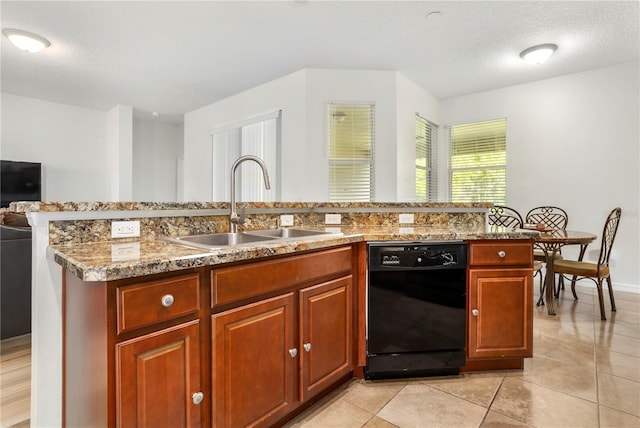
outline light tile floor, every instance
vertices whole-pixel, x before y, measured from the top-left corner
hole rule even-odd
[[[594,288],[577,285],[579,301],[574,301],[569,288],[560,294],[557,316],[548,316],[544,306],[536,307],[534,313],[534,357],[526,360],[524,370],[481,373],[466,373],[458,376],[387,381],[354,380],[333,393],[316,406],[289,423],[287,428],[430,427],[551,427],[565,428],[582,427],[640,428],[640,294],[616,291],[617,312],[611,312],[607,301],[607,321],[600,321],[597,293]]]

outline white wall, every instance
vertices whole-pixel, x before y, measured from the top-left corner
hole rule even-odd
[[[598,240],[590,246],[587,254],[588,260],[597,260],[600,236],[606,216],[616,205],[622,208],[622,217],[611,260],[614,284],[619,288],[640,291],[640,273],[638,259],[640,252],[639,204],[640,184],[640,104],[640,67],[638,62],[619,65],[447,100],[442,102],[442,118],[447,125],[503,117],[507,117],[507,204],[524,213],[538,205],[555,205],[563,208],[569,213],[569,229],[594,232],[599,235]]]
[[[101,201],[120,200],[176,201],[177,176],[176,169],[176,159],[182,152],[183,132],[181,127],[160,123],[138,126],[138,134],[133,136],[133,118],[132,108],[128,106],[117,106],[106,112],[57,103],[5,93],[1,93],[1,133],[0,158],[8,160],[41,162],[43,166],[43,199],[49,201]],[[132,194],[135,187],[137,194]]]
[[[211,197],[211,144],[210,129],[216,128],[267,112],[282,109],[282,146],[280,167],[282,190],[280,201],[328,201],[327,119],[326,114],[327,103],[333,102],[375,103],[376,107],[376,201],[413,200],[415,187],[413,174],[415,149],[415,112],[424,112],[431,119],[437,115],[437,100],[395,72],[342,70],[308,69],[283,77],[185,115],[185,133],[184,188],[185,200],[209,201]],[[398,128],[397,118],[399,109],[409,115]],[[402,148],[403,162],[398,161],[398,147]],[[412,183],[408,192],[404,191],[407,180]],[[405,143],[397,145],[400,138]],[[411,166],[408,171],[404,164]]]
[[[43,164],[43,199],[53,201],[109,200],[106,157],[107,153],[107,125],[105,112],[82,108],[4,93],[1,93],[2,108],[1,115],[1,158],[7,160],[39,162]]]
[[[415,146],[415,117],[416,113],[442,128],[440,116],[440,101],[408,79],[397,73],[396,89],[397,95],[396,121],[397,125],[397,201],[415,201],[415,159],[416,155]],[[446,178],[446,171],[443,166],[440,173]],[[444,153],[438,153],[438,158],[443,158]],[[449,200],[444,195],[440,200]]]
[[[304,105],[305,89],[305,74],[304,70],[281,78],[186,114],[184,124],[184,201],[212,201],[212,140],[210,131],[236,122],[282,109],[282,141],[297,142],[281,152],[281,166],[277,182],[281,183],[286,182],[280,199],[290,201],[308,200],[294,188],[290,189],[288,185],[303,177],[304,165],[299,164],[305,153],[305,137],[306,119]],[[274,174],[273,170],[268,173]]]
[[[388,71],[335,70],[321,69],[308,69],[307,74],[307,99],[306,109],[307,113],[306,144],[308,148],[303,173],[304,181],[299,179],[295,184],[300,188],[299,192],[307,195],[305,200],[329,201],[328,176],[328,153],[327,146],[328,136],[327,107],[330,102],[367,103],[375,103],[375,201],[395,201],[397,197],[396,186],[396,109],[395,86],[397,73]],[[282,141],[285,148],[298,143],[293,141]]]
[[[133,200],[139,201],[158,202],[177,201],[177,160],[182,156],[184,132],[183,126],[134,118],[133,123]]]

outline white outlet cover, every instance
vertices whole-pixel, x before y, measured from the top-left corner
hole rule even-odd
[[[111,226],[111,238],[121,238],[140,237],[140,221],[112,221]]]
[[[325,224],[341,224],[341,214],[325,214]]]
[[[280,215],[280,226],[293,226],[294,224],[294,216],[292,215]]]

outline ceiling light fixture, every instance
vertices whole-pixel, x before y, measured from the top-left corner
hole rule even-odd
[[[4,29],[3,32],[12,43],[21,50],[31,53],[38,52],[46,47],[50,47],[50,42],[43,37],[36,34],[16,29]]]
[[[540,44],[526,49],[520,53],[520,57],[533,64],[539,64],[544,62],[554,53],[558,46],[554,44]]]

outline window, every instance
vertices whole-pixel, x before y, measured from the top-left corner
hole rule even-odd
[[[230,177],[232,164],[241,156],[252,155],[260,157],[266,164],[271,184],[271,190],[267,191],[264,187],[264,182],[261,169],[255,162],[245,162],[239,165],[236,175],[236,193],[238,201],[256,202],[261,201],[276,201],[279,195],[279,188],[277,164],[280,130],[280,111],[249,119],[221,128],[215,129],[210,132],[212,136],[212,201],[227,201],[230,197]]]
[[[328,148],[329,170],[329,201],[372,201],[374,197],[374,134],[375,126],[373,105],[360,105],[330,104],[328,108]]]
[[[437,125],[416,114],[416,135],[415,139],[416,149],[416,201],[423,202],[432,202],[438,200],[437,193],[438,184],[437,175]]]
[[[495,120],[450,126],[450,135],[450,189],[452,202],[490,202],[501,205],[506,205],[506,119]]]

